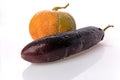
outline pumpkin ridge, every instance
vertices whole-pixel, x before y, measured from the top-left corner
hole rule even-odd
[[[58,32],[60,32],[60,15],[58,13]]]

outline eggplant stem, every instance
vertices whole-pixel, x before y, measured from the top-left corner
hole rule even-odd
[[[104,33],[108,28],[113,27],[114,27],[114,25],[109,25],[103,29]]]

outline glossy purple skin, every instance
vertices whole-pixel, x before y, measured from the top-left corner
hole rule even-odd
[[[49,62],[55,61],[69,56],[77,53],[87,49],[95,45],[102,40],[104,36],[104,32],[99,28],[93,26],[90,26],[76,30],[71,31],[58,34],[49,36],[33,41],[24,47],[21,53],[22,58],[27,61],[34,63],[38,63]]]

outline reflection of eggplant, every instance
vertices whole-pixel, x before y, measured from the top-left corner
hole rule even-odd
[[[30,62],[34,63],[49,62],[61,59],[65,57],[67,57],[78,52],[85,50],[93,46],[102,40],[104,36],[104,32],[107,28],[112,27],[114,26],[108,26],[103,30],[99,28],[91,26],[90,26],[88,27],[87,27],[76,30],[71,31],[58,34],[54,35],[53,35],[39,39],[34,41],[30,43],[26,46],[23,49],[21,53],[23,59],[24,59]]]

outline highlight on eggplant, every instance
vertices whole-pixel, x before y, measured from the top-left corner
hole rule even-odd
[[[21,52],[21,56],[23,59],[32,63],[42,63],[55,61],[61,59],[62,59],[71,55],[75,54],[84,50],[88,49],[93,46],[100,42],[104,37],[104,33],[108,28],[113,27],[113,25],[109,25],[103,29],[93,26],[90,26],[86,27],[76,30],[65,32],[49,36],[42,38],[39,39],[31,42],[24,47]]]

